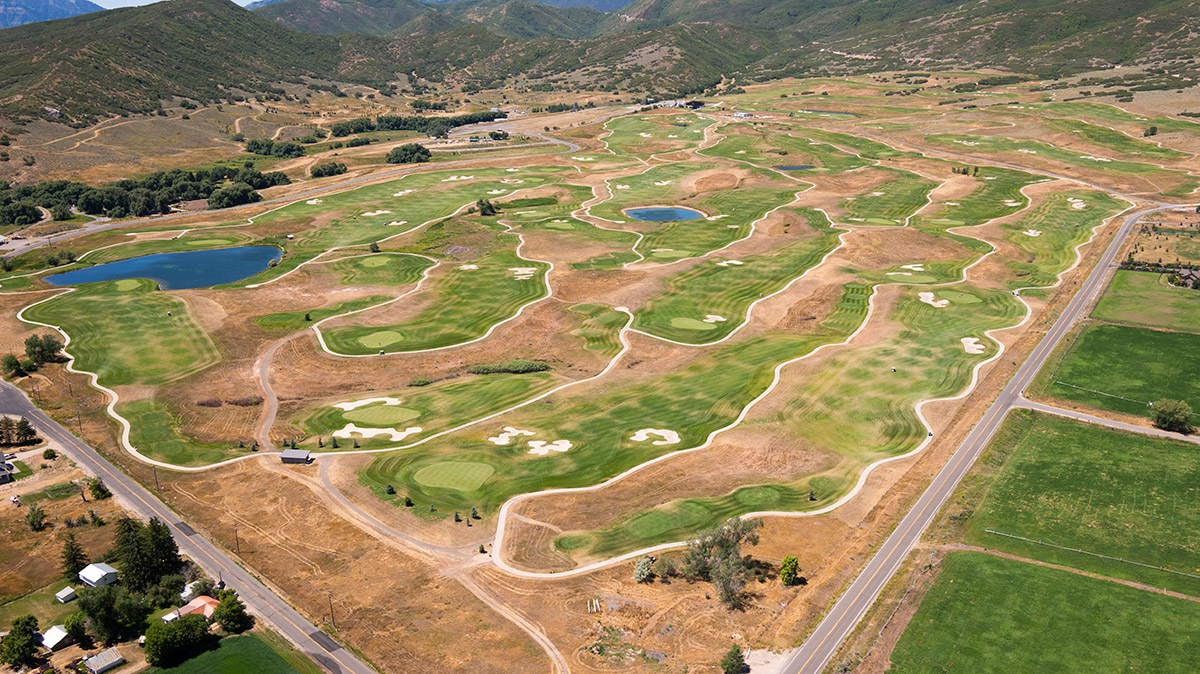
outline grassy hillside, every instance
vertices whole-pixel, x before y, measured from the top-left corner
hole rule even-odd
[[[311,33],[335,35],[346,33],[357,33],[373,35],[384,35],[431,10],[426,4],[417,0],[284,0],[257,9],[256,14],[290,28]]]
[[[566,38],[581,38],[590,36],[605,17],[603,13],[589,7],[571,7],[559,8],[531,0],[460,0],[434,6],[418,0],[284,0],[256,10],[259,15],[294,29],[314,33],[328,34],[357,33],[382,35],[394,32],[401,34],[428,34],[451,28],[461,23],[477,24],[491,32],[504,37],[529,38],[547,36]]]

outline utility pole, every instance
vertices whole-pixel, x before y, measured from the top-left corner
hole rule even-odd
[[[155,481],[156,491],[160,491],[160,489],[156,466],[152,465],[152,469]]]
[[[332,595],[331,592],[328,596],[329,600],[331,621],[332,625],[335,630],[337,629],[335,620],[334,615],[332,600]]]
[[[238,527],[236,523],[234,525],[235,547],[236,551],[240,556],[240,544],[238,536]]]

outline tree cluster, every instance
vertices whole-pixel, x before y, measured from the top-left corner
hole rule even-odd
[[[300,144],[293,142],[277,142],[270,139],[252,139],[246,142],[246,151],[253,154],[281,158],[296,158],[304,155],[304,149]],[[313,142],[317,140],[314,135]]]
[[[178,548],[166,524],[156,518],[151,519],[146,525],[132,518],[124,517],[117,521],[113,553],[121,568],[121,579],[124,586],[135,592],[145,592],[157,584],[166,576],[178,574],[182,566]]]
[[[346,173],[348,169],[344,163],[331,161],[319,164],[313,167],[310,172],[311,178],[319,178],[340,175]]]
[[[1153,421],[1155,426],[1164,430],[1187,434],[1194,430],[1192,423],[1193,412],[1189,404],[1182,400],[1164,399],[1153,403]]]
[[[759,539],[757,531],[763,525],[761,520],[742,520],[738,518],[731,518],[718,528],[703,532],[689,545],[685,556],[683,573],[691,581],[711,581],[718,592],[720,600],[730,608],[736,608],[742,605],[746,580],[750,573],[750,560],[741,555],[741,544],[757,545]]]
[[[11,665],[15,668],[28,667],[35,664],[37,654],[40,647],[40,641],[37,618],[31,615],[25,615],[15,619],[8,634],[0,642],[0,662]]]
[[[37,437],[36,431],[31,423],[23,417],[16,421],[6,416],[0,416],[0,445],[10,446],[15,445],[24,445],[32,443]]]
[[[44,335],[31,335],[24,341],[25,357],[36,365],[40,365],[57,360],[64,345],[58,338],[51,334]]]
[[[373,120],[365,117],[336,123],[329,129],[333,137],[341,137],[374,131],[418,131],[435,137],[444,135],[446,131],[459,127],[473,124],[490,122],[508,117],[504,112],[477,112],[445,117],[403,116],[390,115],[380,116]]]
[[[390,151],[386,158],[386,162],[392,164],[421,163],[429,161],[432,156],[431,152],[421,144],[411,143],[394,148]]]
[[[144,648],[147,660],[152,665],[159,667],[170,667],[180,663],[214,646],[218,638],[210,632],[208,623],[202,615],[193,613],[183,616],[169,623],[159,621],[151,625],[146,632]]]

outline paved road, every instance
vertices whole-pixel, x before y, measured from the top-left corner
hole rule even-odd
[[[1127,216],[1099,261],[1053,326],[1034,349],[976,426],[972,430],[915,504],[832,608],[805,643],[793,654],[781,671],[785,674],[820,674],[841,644],[854,628],[895,573],[959,482],[990,441],[1011,409],[1027,405],[1020,396],[1054,350],[1107,284],[1122,245],[1139,220],[1149,214],[1179,206],[1171,205],[1141,211]]]
[[[144,517],[156,517],[168,524],[182,552],[197,563],[211,576],[222,579],[237,591],[250,610],[272,628],[286,637],[302,651],[334,674],[377,674],[375,670],[349,652],[310,622],[218,548],[198,533],[151,493],[122,472],[98,453],[34,406],[24,393],[7,382],[0,382],[0,412],[25,416],[36,426],[42,435],[59,443],[67,455],[87,472],[103,479],[107,487],[128,506]]]

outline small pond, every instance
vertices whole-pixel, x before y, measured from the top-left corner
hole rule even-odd
[[[806,170],[814,168],[813,166],[809,165],[791,165],[789,166],[781,166],[775,167],[779,170],[790,171]]]
[[[144,278],[157,281],[160,288],[174,290],[200,288],[235,282],[259,273],[281,258],[282,250],[273,246],[245,246],[241,247],[147,255],[79,269],[46,277],[48,283],[58,286],[73,285],[103,281]]]
[[[643,221],[658,222],[679,221],[700,219],[706,217],[703,213],[691,209],[676,207],[653,207],[649,208],[641,208],[629,209],[625,211],[626,215],[636,220]]]

